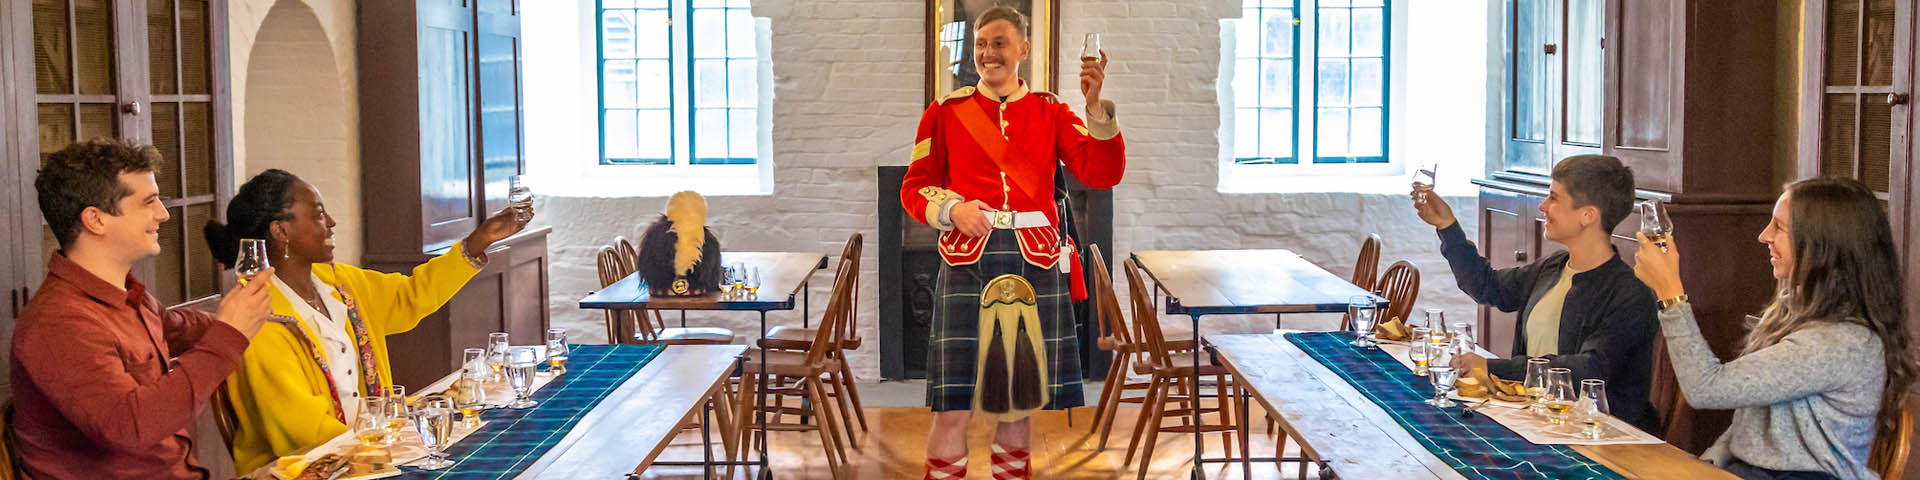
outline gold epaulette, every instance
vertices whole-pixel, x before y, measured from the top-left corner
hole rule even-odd
[[[951,92],[946,96],[941,98],[939,101],[942,105],[951,100],[966,98],[972,96],[976,90],[974,86],[965,86]]]

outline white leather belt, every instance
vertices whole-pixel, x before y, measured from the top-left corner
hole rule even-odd
[[[1014,229],[1044,227],[1052,225],[1050,221],[1043,212],[1033,211],[1016,212],[1008,211],[994,211],[990,210],[985,212],[993,229]]]

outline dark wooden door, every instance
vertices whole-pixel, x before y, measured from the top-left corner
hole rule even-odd
[[[417,4],[418,40],[419,149],[422,228],[426,249],[434,249],[450,245],[473,230],[482,214],[475,199],[482,193],[476,174],[476,101],[473,57],[476,47],[474,39],[475,16],[462,0],[419,0]]]
[[[524,172],[521,164],[523,140],[522,130],[520,61],[521,55],[519,0],[482,0],[477,3],[476,27],[479,122],[480,170],[484,179],[478,208],[480,216],[506,207],[509,178]]]
[[[1495,269],[1511,268],[1526,264],[1535,258],[1528,252],[1522,234],[1532,230],[1524,227],[1531,216],[1521,208],[1526,203],[1518,194],[1488,190],[1488,194],[1482,194],[1479,216],[1480,236],[1483,254]],[[1478,307],[1482,320],[1480,327],[1481,344],[1497,355],[1508,356],[1512,348],[1518,316],[1516,312],[1505,312],[1483,305]]]

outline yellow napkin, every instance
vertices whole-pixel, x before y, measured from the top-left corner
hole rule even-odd
[[[1530,399],[1526,394],[1522,382],[1518,382],[1494,378],[1485,368],[1476,368],[1456,380],[1456,386],[1458,394],[1463,397],[1476,398],[1487,398],[1490,394],[1494,399],[1510,402],[1524,402]]]
[[[1375,337],[1380,340],[1395,341],[1405,341],[1410,339],[1411,335],[1411,328],[1407,326],[1400,318],[1396,317],[1375,327]]]

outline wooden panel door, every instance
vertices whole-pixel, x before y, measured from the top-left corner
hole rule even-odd
[[[1483,190],[1479,219],[1481,252],[1495,269],[1513,268],[1533,260],[1523,244],[1520,234],[1530,229],[1523,228],[1529,217],[1520,207],[1523,203],[1518,195],[1506,192]],[[1500,311],[1483,305],[1479,307],[1481,321],[1479,326],[1482,338],[1477,340],[1490,351],[1501,356],[1507,356],[1512,349],[1518,313]]]
[[[1618,0],[1608,4],[1607,42],[1614,47],[1606,53],[1606,96],[1614,101],[1608,103],[1604,135],[1609,153],[1634,169],[1637,185],[1641,188],[1666,192],[1678,191],[1680,185],[1679,170],[1674,166],[1681,153],[1682,105],[1677,101],[1682,93],[1682,65],[1684,55],[1678,47],[1684,44],[1687,2],[1667,0]]]
[[[1504,90],[1505,136],[1504,165],[1494,169],[1546,175],[1552,165],[1549,139],[1556,138],[1553,132],[1555,103],[1551,101],[1558,89],[1551,79],[1549,46],[1557,29],[1555,23],[1549,20],[1551,5],[1558,0],[1510,0],[1506,5],[1506,46],[1507,83]]]

